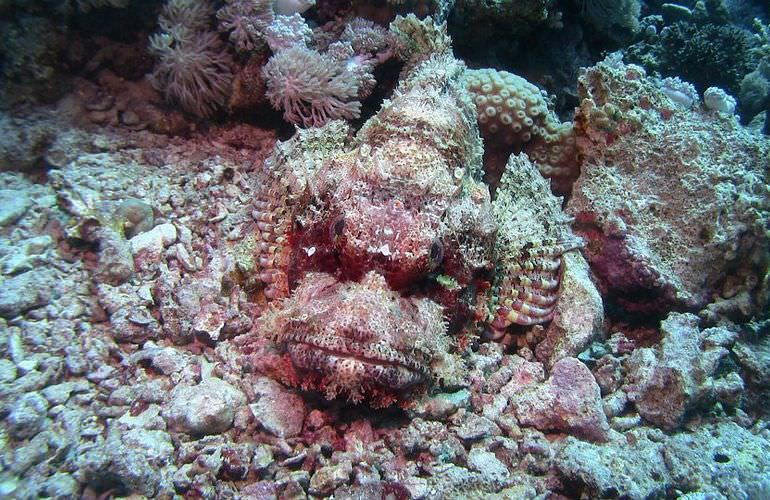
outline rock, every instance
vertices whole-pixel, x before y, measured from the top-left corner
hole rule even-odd
[[[767,401],[770,401],[770,336],[765,332],[754,332],[748,331],[743,333],[732,349],[737,361],[744,370],[747,387],[749,391],[747,402],[748,406],[760,412],[767,412]]]
[[[729,498],[766,498],[770,465],[770,442],[731,422],[722,422],[710,428],[706,427],[700,428],[694,432],[680,433],[669,438],[661,450],[674,484],[700,491],[714,498],[724,495]],[[764,494],[757,495],[763,488],[758,484],[764,475]]]
[[[455,430],[458,437],[465,441],[474,441],[493,436],[498,436],[502,434],[501,430],[493,421],[486,417],[477,415],[472,413],[466,413],[466,417],[460,426]]]
[[[51,269],[37,268],[5,280],[0,289],[0,316],[7,318],[13,318],[31,309],[47,305],[53,296],[56,277]]]
[[[148,457],[143,449],[130,446],[123,442],[123,434],[115,427],[110,427],[106,440],[98,435],[93,438],[101,442],[95,446],[93,442],[86,445],[77,453],[73,464],[75,468],[73,473],[79,482],[96,485],[98,489],[103,486],[105,478],[109,478],[107,484],[117,488],[125,497],[134,492],[149,497],[155,497],[167,479],[158,473],[157,467],[162,463],[155,460],[151,451]]]
[[[549,368],[560,359],[567,357],[575,357],[580,353],[595,339],[602,335],[604,312],[602,298],[591,279],[588,264],[579,252],[567,252],[562,259],[563,272],[561,282],[560,295],[553,321],[546,328],[545,337],[535,348],[536,358]]]
[[[102,227],[99,231],[98,242],[99,240],[99,248],[98,261],[95,273],[96,278],[101,282],[113,285],[119,285],[127,281],[133,274],[135,270],[133,257],[129,243],[116,231],[110,228]]]
[[[270,465],[274,463],[274,457],[271,448],[265,444],[260,444],[255,448],[252,458],[251,456],[250,469],[258,474],[260,474],[266,471]]]
[[[207,378],[196,386],[177,386],[172,390],[169,403],[162,413],[170,428],[177,431],[197,435],[217,434],[226,431],[232,424],[236,408],[246,403],[246,398],[242,392],[223,380],[215,378]]]
[[[133,354],[130,358],[131,363],[135,364],[144,362],[149,364],[152,368],[167,376],[179,372],[192,363],[191,357],[181,350],[174,347],[159,347],[151,342],[146,342],[142,349]]]
[[[26,444],[17,447],[13,455],[13,462],[10,469],[17,474],[22,475],[33,466],[43,461],[49,454],[48,437],[45,431],[37,434]]]
[[[296,436],[301,432],[306,413],[305,403],[301,396],[284,388],[278,383],[266,378],[259,378],[253,388],[257,400],[249,406],[256,422],[267,431],[276,436],[283,438]]]
[[[16,366],[12,360],[2,358],[4,359],[0,359],[0,383],[6,383],[11,382],[17,378],[17,370]]]
[[[486,476],[488,481],[493,482],[501,482],[507,478],[510,474],[507,467],[493,453],[477,447],[472,449],[468,454],[468,464],[469,468]]]
[[[42,394],[51,405],[65,404],[72,392],[72,384],[68,382],[64,382],[64,383],[48,386],[41,391]]]
[[[309,493],[318,496],[325,496],[330,494],[338,487],[347,483],[352,473],[352,463],[349,461],[344,461],[338,464],[324,467],[317,470],[310,479]]]
[[[11,405],[9,414],[6,418],[10,434],[18,439],[22,439],[31,437],[38,433],[46,426],[47,418],[47,412],[49,405],[45,398],[39,392],[32,392],[21,395],[16,402]]]
[[[69,473],[58,472],[54,474],[43,483],[43,494],[51,498],[72,499],[78,498],[80,489],[79,484]]]
[[[244,487],[240,492],[243,498],[249,498],[261,500],[276,500],[277,498],[278,489],[276,485],[273,481],[258,481],[258,482],[250,484]]]
[[[554,460],[554,466],[559,473],[581,484],[580,491],[574,491],[575,496],[595,498],[623,498],[636,499],[665,497],[667,492],[679,490],[699,493],[706,498],[765,498],[767,484],[761,485],[761,479],[770,466],[770,444],[767,440],[748,431],[731,422],[724,422],[704,426],[695,431],[670,435],[642,428],[631,430],[624,436],[605,444],[593,444],[568,438]]]
[[[442,423],[433,421],[426,421],[419,418],[411,419],[408,427],[404,430],[400,446],[405,454],[415,454],[426,451],[438,459],[445,462],[462,462],[466,456],[466,452],[461,441]]]
[[[583,252],[596,276],[604,299],[631,313],[664,315],[673,310],[700,309],[719,295],[732,296],[746,290],[754,299],[746,319],[767,309],[758,296],[757,284],[767,269],[766,257],[770,243],[766,229],[770,218],[770,191],[767,187],[767,172],[770,165],[770,144],[762,134],[754,134],[739,125],[735,118],[675,106],[652,79],[647,77],[641,68],[608,59],[582,72],[577,89],[581,104],[575,115],[578,148],[585,159],[565,211],[576,217],[574,228],[587,242]]]
[[[151,430],[166,430],[166,423],[160,415],[161,409],[159,405],[155,404],[149,404],[148,408],[136,415],[134,415],[130,412],[125,413],[117,420],[123,428],[130,429],[139,428]]]
[[[172,456],[175,450],[169,434],[160,430],[150,430],[139,428],[135,428],[125,432],[122,437],[122,442],[127,446],[137,449],[141,449],[148,460],[158,463],[162,463]]]
[[[161,224],[146,232],[138,234],[129,240],[131,252],[136,259],[141,255],[144,260],[148,262],[158,262],[163,254],[164,248],[174,243],[177,239],[177,229],[172,223]]]
[[[724,328],[712,328],[700,331],[698,327],[698,317],[692,314],[671,313],[661,324],[662,340],[657,348],[637,348],[624,364],[627,372],[624,388],[640,415],[650,422],[668,429],[674,429],[682,423],[686,413],[696,405],[702,405],[715,402],[714,375],[722,358],[728,355],[727,347],[735,340],[736,334]]]
[[[657,496],[665,496],[666,486],[670,477],[661,452],[661,445],[650,440],[640,432],[632,431],[633,439],[628,443],[625,439],[605,445],[600,445],[568,438],[554,460],[554,464],[557,470],[566,477],[579,481],[588,497],[599,498],[621,497],[635,499],[653,498]]]
[[[28,271],[47,263],[49,257],[47,253],[54,244],[53,238],[48,235],[43,235],[23,240],[14,245],[14,250],[0,259],[0,266],[2,266],[2,273],[6,275],[13,275]]]
[[[603,441],[608,438],[609,426],[603,410],[599,387],[589,369],[576,358],[564,358],[556,363],[551,370],[550,377],[543,383],[531,384],[510,395],[510,409],[522,426],[532,426],[540,430],[553,430],[568,433],[586,439]]]
[[[0,227],[3,227],[14,222],[24,215],[31,205],[31,201],[25,192],[11,189],[0,189]]]
[[[442,393],[434,395],[426,395],[418,400],[414,405],[409,407],[407,410],[411,418],[418,417],[430,420],[444,420],[460,408],[467,408],[470,404],[471,393],[467,389],[463,389],[453,393]]]

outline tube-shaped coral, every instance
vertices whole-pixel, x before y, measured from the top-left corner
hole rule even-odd
[[[216,16],[219,21],[218,26],[220,32],[229,32],[229,38],[239,52],[249,52],[264,45],[264,32],[273,21],[274,17],[271,2],[267,0],[227,0],[225,5],[217,11]]]
[[[274,108],[283,110],[285,120],[306,127],[317,127],[335,119],[351,119],[359,117],[361,104],[357,99],[360,78],[343,65],[328,56],[301,46],[293,46],[274,55],[262,70],[267,83],[266,95]]]
[[[159,59],[150,78],[154,87],[163,93],[167,100],[178,103],[183,109],[200,117],[208,117],[225,104],[230,91],[232,78],[230,57],[224,49],[216,32],[194,32],[188,39],[178,40],[166,32],[151,36],[150,49]]]

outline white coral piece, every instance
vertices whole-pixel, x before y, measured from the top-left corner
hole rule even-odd
[[[266,28],[265,37],[267,42],[272,52],[276,53],[296,45],[306,47],[310,41],[312,36],[312,31],[301,15],[297,14],[291,15],[276,15],[274,21]]]
[[[720,88],[716,87],[709,87],[704,93],[704,103],[707,108],[713,111],[719,112],[731,115],[735,113],[736,104],[736,99]]]

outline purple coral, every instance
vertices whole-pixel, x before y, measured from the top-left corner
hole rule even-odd
[[[179,104],[184,110],[201,117],[208,117],[225,104],[231,88],[232,78],[231,59],[217,33],[205,31],[214,10],[208,2],[192,2],[188,0],[170,0],[164,7],[159,20],[161,32],[150,37],[150,50],[159,58],[150,79],[154,87],[163,93],[166,99]]]
[[[229,32],[229,38],[239,52],[249,52],[264,45],[264,33],[273,21],[274,17],[271,2],[267,0],[227,0],[226,5],[217,11],[216,16],[219,21],[218,27],[221,32]]]
[[[167,100],[178,103],[184,110],[201,117],[208,117],[225,104],[231,87],[232,77],[230,56],[224,49],[221,41],[215,32],[196,32],[187,40],[176,40],[170,35],[165,33],[154,35],[151,39],[151,50],[160,58],[151,76],[151,81],[154,87],[163,93]]]
[[[343,65],[328,56],[301,46],[293,46],[276,54],[264,67],[263,74],[267,82],[266,96],[275,109],[283,109],[285,120],[306,127],[319,127],[334,119],[354,119],[360,115],[360,104],[357,100],[360,79]]]

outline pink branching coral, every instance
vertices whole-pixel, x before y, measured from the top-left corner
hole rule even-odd
[[[194,2],[187,0],[170,0],[165,6],[159,19],[161,32],[150,37],[150,50],[159,58],[150,78],[154,87],[163,93],[166,99],[179,104],[184,110],[201,117],[211,116],[216,110],[224,105],[230,92],[232,80],[231,59],[217,33],[205,31],[214,9],[206,2]]]
[[[285,120],[306,127],[317,127],[335,119],[353,119],[359,117],[361,104],[357,99],[361,78],[352,71],[329,56],[298,45],[284,50],[273,56],[263,69],[263,74],[267,82],[266,96],[276,109],[283,109]]]

